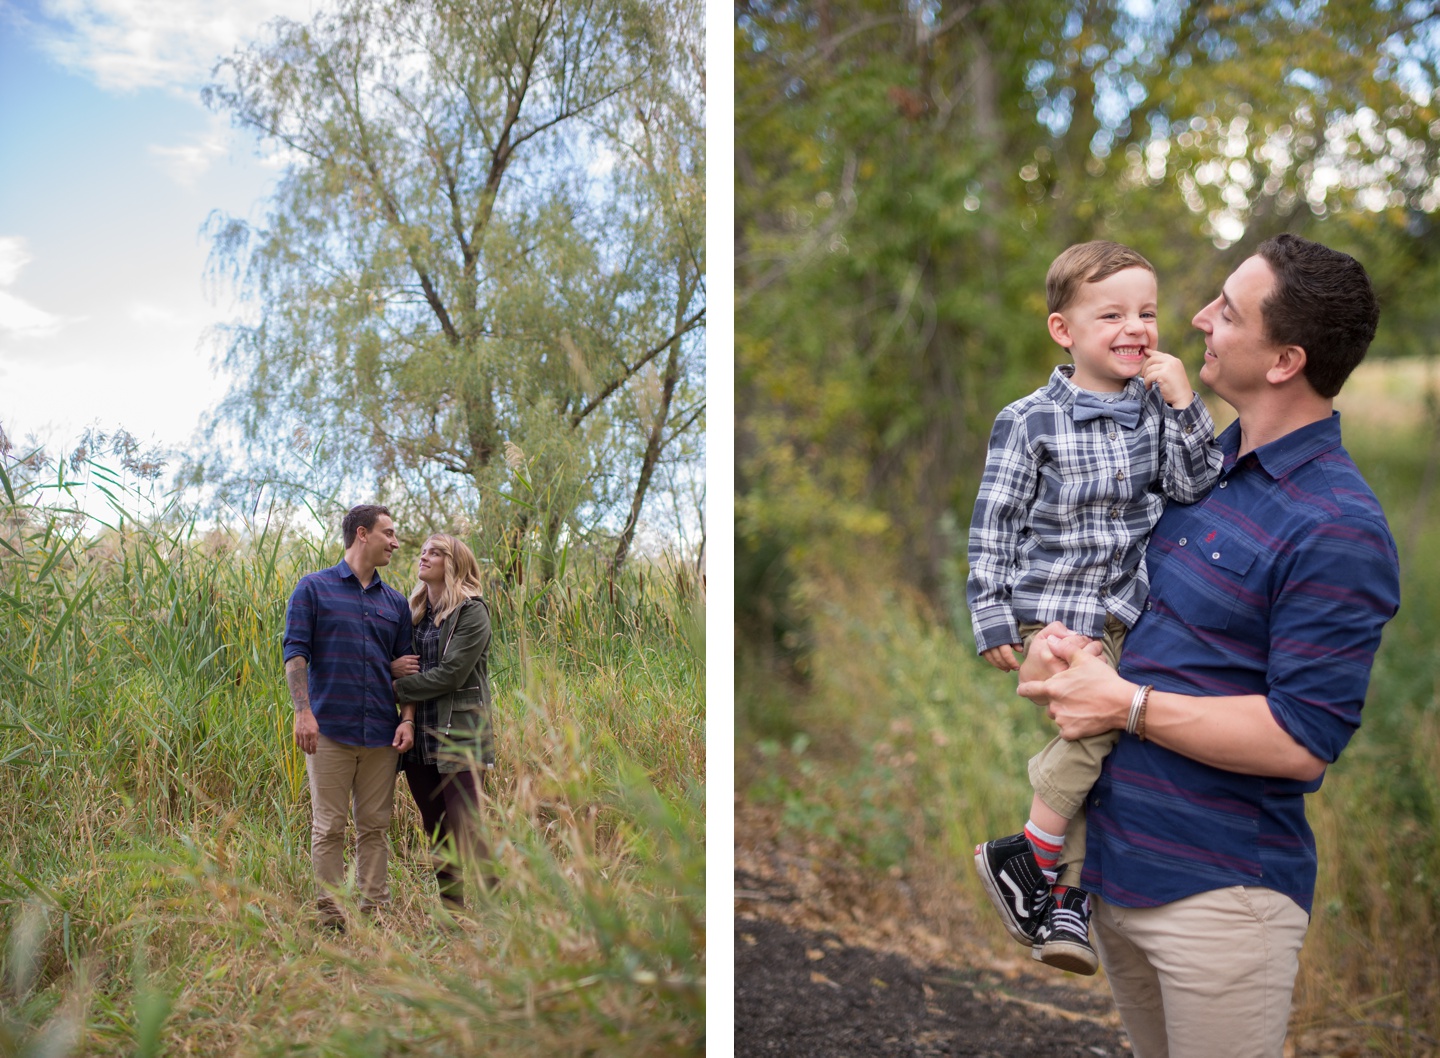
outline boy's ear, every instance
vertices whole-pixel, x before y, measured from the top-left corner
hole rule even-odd
[[[1070,334],[1068,324],[1062,314],[1057,311],[1049,315],[1047,324],[1050,335],[1057,344],[1068,350],[1073,343],[1073,339]]]

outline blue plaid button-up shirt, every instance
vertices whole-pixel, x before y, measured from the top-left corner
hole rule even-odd
[[[284,638],[284,661],[298,656],[307,658],[310,702],[321,733],[334,741],[371,748],[391,745],[399,720],[390,667],[390,660],[410,652],[412,624],[408,603],[404,596],[381,580],[378,570],[364,589],[343,558],[336,566],[303,576],[292,595],[287,610]]]
[[[1146,540],[1169,499],[1186,505],[1204,497],[1215,481],[1222,461],[1212,418],[1198,395],[1181,411],[1166,406],[1158,389],[1133,378],[1117,397],[1142,401],[1139,424],[1128,429],[1105,417],[1076,424],[1072,409],[1081,390],[1072,383],[1073,365],[1057,366],[1046,386],[1001,410],[993,429],[970,531],[967,593],[978,650],[1019,642],[1018,622],[1062,622],[1073,631],[1099,638],[1108,612],[1130,627],[1138,617],[1149,588],[1143,557]]]

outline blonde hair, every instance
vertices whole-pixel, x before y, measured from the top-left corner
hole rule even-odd
[[[445,557],[445,570],[444,586],[433,619],[438,625],[469,598],[481,598],[482,584],[479,565],[472,551],[464,542],[449,534],[435,533],[425,540],[425,545],[432,545]],[[417,626],[425,615],[428,605],[428,586],[422,581],[418,581],[408,598],[413,621]]]
[[[1075,300],[1083,283],[1099,282],[1127,268],[1141,267],[1155,275],[1155,269],[1142,255],[1130,248],[1118,243],[1106,241],[1093,241],[1070,246],[1051,263],[1046,279],[1047,312],[1061,312]]]

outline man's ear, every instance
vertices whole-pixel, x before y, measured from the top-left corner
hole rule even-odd
[[[1302,374],[1307,361],[1307,354],[1301,346],[1289,345],[1281,348],[1277,353],[1275,363],[1267,372],[1266,377],[1271,384],[1282,384]]]
[[[1068,323],[1060,312],[1054,312],[1049,315],[1047,322],[1048,329],[1052,338],[1056,343],[1064,348],[1069,349],[1075,339],[1070,335]]]

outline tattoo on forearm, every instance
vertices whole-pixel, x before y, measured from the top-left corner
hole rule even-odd
[[[295,712],[310,711],[311,707],[308,692],[308,667],[304,658],[297,657],[290,660],[286,665],[286,674],[287,682],[292,698],[293,707]]]

